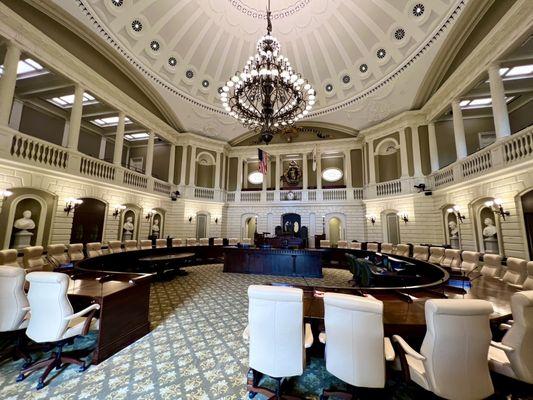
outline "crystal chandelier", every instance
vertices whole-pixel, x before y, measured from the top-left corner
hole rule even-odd
[[[257,54],[249,58],[241,73],[237,72],[222,89],[221,98],[224,109],[233,117],[240,121],[244,126],[260,133],[262,141],[268,144],[272,139],[275,133],[285,129],[307,115],[315,102],[315,92],[311,85],[294,70],[288,60],[280,54],[280,44],[276,38],[271,35],[272,29],[270,5],[270,0],[268,0],[267,15],[267,34],[257,41]]]

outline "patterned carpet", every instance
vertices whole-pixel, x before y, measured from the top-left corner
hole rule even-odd
[[[304,283],[304,279],[253,275],[223,274],[221,264],[188,267],[189,276],[177,277],[170,281],[152,285],[150,314],[153,328],[150,333],[113,357],[79,374],[75,366],[69,366],[51,374],[51,380],[45,388],[39,391],[35,390],[38,374],[34,374],[20,383],[14,382],[22,362],[5,362],[0,365],[0,399],[45,399],[56,400],[95,399],[118,400],[122,399],[223,400],[247,398],[245,388],[245,377],[247,370],[247,345],[242,338],[242,332],[247,323],[247,287],[252,284],[275,282]],[[316,399],[324,386],[333,387],[343,385],[326,371],[323,359],[311,359],[304,375],[291,381],[289,390],[311,399]],[[399,381],[390,383],[390,389],[386,392],[364,392],[362,398],[417,399],[430,398],[428,394],[414,385],[405,385]],[[346,270],[324,269],[324,279],[307,279],[308,284],[345,285],[350,276]],[[77,342],[78,349],[92,346],[94,336]]]

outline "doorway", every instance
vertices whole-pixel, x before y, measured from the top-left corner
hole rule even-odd
[[[73,221],[71,230],[70,243],[81,243],[85,244],[91,242],[101,242],[106,212],[106,203],[96,199],[90,198],[82,198],[83,202],[77,206],[74,212]]]
[[[521,198],[522,208],[524,217],[524,221],[525,229],[527,239],[529,254],[529,258],[533,260],[533,189],[523,195]]]
[[[197,214],[197,218],[196,219],[197,223],[196,228],[196,237],[197,239],[206,238],[207,236],[207,222],[208,216],[205,214]]]
[[[255,235],[257,231],[257,218],[255,217],[250,217],[245,220],[245,224],[244,228],[245,230],[244,234],[244,238],[247,238],[254,239]]]
[[[399,218],[396,212],[391,213],[387,213],[385,217],[386,223],[386,236],[387,236],[386,240],[394,245],[399,244],[400,242],[400,237]]]
[[[335,217],[329,218],[328,225],[330,245],[336,245],[341,238],[341,234],[342,224],[339,218]]]

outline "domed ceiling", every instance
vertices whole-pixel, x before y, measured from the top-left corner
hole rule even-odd
[[[348,126],[356,131],[398,112],[408,109],[451,24],[455,23],[468,0],[272,0],[273,34],[281,43],[281,51],[317,91],[317,102],[308,119]],[[266,32],[266,0],[74,0],[67,6],[64,1],[53,0],[100,35],[155,86],[174,111],[183,129],[226,140],[233,139],[247,131],[224,113],[219,100],[219,90],[236,71],[241,70],[249,56],[255,54],[256,41]]]

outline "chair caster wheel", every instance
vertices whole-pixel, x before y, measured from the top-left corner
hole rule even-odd
[[[23,374],[21,373],[17,376],[16,381],[16,382],[20,382],[24,380],[26,376]]]
[[[79,367],[78,372],[84,372],[88,367],[89,366],[84,363],[83,365]]]
[[[45,385],[44,382],[39,381],[36,387],[37,390],[39,390],[43,388],[44,388]]]
[[[248,398],[251,399],[252,399],[258,394],[255,392],[249,392],[248,394]]]

